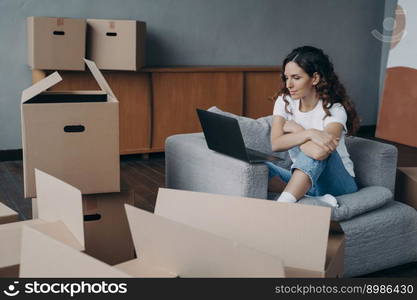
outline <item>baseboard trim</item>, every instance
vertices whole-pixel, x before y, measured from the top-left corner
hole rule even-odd
[[[16,149],[12,150],[0,150],[0,161],[9,161],[22,160],[23,155],[22,154],[22,149]]]

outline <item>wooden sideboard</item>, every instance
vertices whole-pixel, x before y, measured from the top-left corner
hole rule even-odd
[[[102,71],[105,77],[119,101],[120,137],[120,154],[128,154],[158,152],[163,152],[165,140],[170,135],[182,133],[200,132],[201,129],[195,109],[199,108],[206,109],[212,106],[216,106],[225,111],[254,118],[260,117],[272,114],[273,102],[269,99],[281,86],[280,73],[280,67],[251,67],[238,66],[236,67],[188,67],[146,68],[136,72],[120,71]],[[89,71],[58,71],[63,78],[62,82],[54,86],[51,90],[83,90],[100,89]],[[34,70],[31,77],[35,82],[47,75],[47,71]]]

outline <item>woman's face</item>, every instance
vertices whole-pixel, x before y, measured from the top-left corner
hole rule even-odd
[[[286,81],[286,87],[289,91],[290,94],[293,99],[299,99],[311,96],[315,91],[314,85],[318,83],[317,76],[310,77],[303,69],[299,67],[297,63],[291,61],[286,64],[284,73]]]

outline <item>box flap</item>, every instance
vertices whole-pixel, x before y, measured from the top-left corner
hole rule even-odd
[[[84,241],[84,227],[83,220],[82,199],[81,192],[74,187],[48,174],[37,169],[35,169],[35,176],[37,196],[38,212],[39,219],[49,222],[62,221],[77,239],[84,249],[85,246]]]
[[[5,217],[16,215],[17,215],[17,212],[13,210],[7,206],[0,202],[0,218]]]
[[[29,100],[35,96],[46,90],[50,88],[59,82],[62,81],[62,77],[60,76],[58,72],[54,72],[45,78],[32,85],[32,86],[22,91],[21,103],[23,103]]]
[[[84,251],[84,246],[80,244],[78,240],[61,220],[56,222],[49,222],[37,224],[29,224],[27,225],[55,239],[79,251]]]
[[[136,259],[128,261],[114,266],[114,267],[134,277],[143,278],[176,278],[178,275],[172,272],[166,270],[162,268],[154,266],[148,264],[142,260]]]
[[[240,244],[228,239],[161,217],[129,205],[125,205],[127,215],[138,258],[150,265],[154,265],[177,274],[181,277],[284,277],[283,265],[280,259]]]
[[[102,90],[106,92],[115,100],[117,99],[111,89],[104,77],[94,62],[90,60],[86,59],[84,59],[84,60],[94,77],[97,82]]]
[[[99,277],[104,278],[129,277],[129,275],[75,249],[61,242],[54,239],[45,233],[28,226],[24,226],[22,234],[21,259],[20,262],[20,277],[27,278],[49,277],[50,278],[84,278],[88,277],[95,278]]]
[[[284,260],[284,265],[289,267],[307,269],[320,272],[324,270],[331,212],[331,208],[296,204],[278,203],[274,201],[185,191],[160,188],[157,197],[155,214],[166,217],[172,220],[179,222],[229,238],[270,254],[278,256]]]
[[[0,268],[19,264],[20,259],[21,241],[21,237],[22,229],[23,225],[28,224],[39,224],[44,222],[40,220],[28,220],[26,221],[16,222],[12,223],[4,224],[0,226],[0,263]]]

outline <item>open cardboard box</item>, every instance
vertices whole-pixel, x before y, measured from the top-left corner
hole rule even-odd
[[[4,224],[8,223],[15,222],[19,221],[19,217],[17,213],[18,212],[16,212],[7,206],[0,202],[0,224]]]
[[[343,277],[344,234],[338,224],[330,221],[331,212],[330,208],[324,207],[295,204],[278,203],[273,201],[249,198],[229,196],[160,188],[158,192],[155,214],[169,219],[178,222],[228,238],[282,259],[284,264],[286,277]]]
[[[129,275],[98,260],[70,246],[66,243],[56,239],[50,235],[49,229],[55,224],[48,223],[41,227],[37,224],[30,224],[23,226],[20,265],[19,277],[28,278],[44,277],[50,278],[97,277],[103,278],[130,277]]]
[[[125,205],[129,223],[138,258],[134,260],[114,266],[137,277],[143,273],[142,268],[152,266],[154,272],[163,277],[171,277],[175,275],[186,278],[195,277],[271,277],[275,278],[284,276],[284,271],[281,259],[241,244],[233,240],[168,219],[131,206]]]
[[[84,229],[85,253],[108,264],[113,265],[133,259],[135,255],[134,247],[124,206],[124,204],[134,205],[134,193],[131,189],[117,193],[110,193],[86,195],[82,195],[82,211],[84,218]],[[33,218],[38,218],[37,212],[38,208],[37,199],[33,197],[32,202],[32,212]]]
[[[84,60],[102,90],[96,91],[45,91],[62,80],[61,76],[56,72],[41,80],[22,92],[21,103],[22,137],[24,181],[24,197],[36,198],[35,177],[35,168],[51,174],[77,188],[84,194],[120,192],[119,137],[119,103],[105,79],[93,61]]]
[[[134,20],[116,20],[94,19],[87,19],[87,57],[95,62],[100,69],[111,70],[125,70],[136,71],[145,65],[145,57],[146,23]]]
[[[36,277],[59,278],[108,278],[139,277],[176,277],[176,275],[165,271],[155,267],[149,266],[143,263],[137,264],[122,264],[120,268],[118,266],[113,267],[85,253],[78,251],[74,248],[50,235],[47,229],[48,226],[54,226],[50,223],[42,227],[35,224],[30,224],[23,227],[20,267],[20,277],[38,278]],[[128,267],[134,267],[133,271]]]
[[[80,251],[84,250],[84,234],[81,195],[79,190],[41,171],[36,170],[36,182],[38,193],[38,208],[39,218],[31,220],[0,225],[0,238],[2,242],[0,244],[0,277],[18,277],[18,265],[20,261],[20,254],[22,231],[23,225],[36,225],[46,230],[48,234],[59,240]]]
[[[32,224],[24,226],[22,242],[20,272],[21,277],[66,277],[153,277],[173,278],[178,276],[183,277],[283,277],[284,273],[281,260],[277,258],[239,244],[235,242],[150,213],[126,204],[126,209],[137,251],[141,254],[139,258],[112,267],[84,253],[78,251],[64,242],[54,239],[49,232],[51,224]]]
[[[134,205],[134,190],[124,190],[118,193],[95,194],[91,195],[83,195],[82,204],[83,202],[85,243],[86,253],[108,264],[113,265],[130,260],[136,257],[135,250],[124,206],[126,204]]]
[[[86,19],[46,17],[27,17],[27,37],[28,41],[27,45],[28,63],[32,69],[53,70],[85,70],[84,59],[86,48]]]

